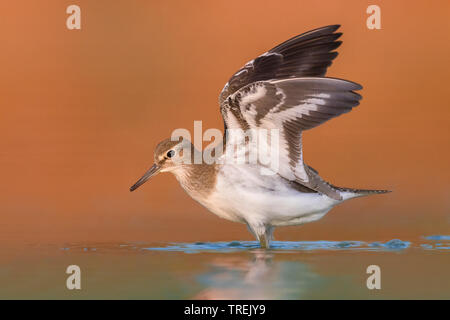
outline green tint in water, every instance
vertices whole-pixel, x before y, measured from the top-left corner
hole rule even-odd
[[[0,298],[51,299],[229,299],[415,299],[420,298],[450,299],[450,278],[448,271],[450,265],[449,236],[431,236],[421,240],[408,242],[399,240],[370,243],[359,241],[332,241],[274,242],[272,250],[260,250],[256,242],[174,243],[161,245],[140,243],[112,244],[73,244],[60,247],[54,246],[36,246],[19,253],[15,249],[2,256],[0,274]],[[81,290],[66,290],[66,268],[74,263],[81,268]],[[381,290],[369,290],[365,284],[369,275],[366,271],[369,265],[378,265],[381,270]]]

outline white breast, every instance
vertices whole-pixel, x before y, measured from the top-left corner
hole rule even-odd
[[[328,197],[317,193],[303,193],[295,189],[283,178],[277,175],[265,176],[260,174],[259,167],[247,165],[226,164],[222,166],[218,173],[215,191],[206,199],[199,201],[207,208],[220,217],[237,222],[261,223],[276,226],[301,224],[319,219],[335,205],[339,202]]]

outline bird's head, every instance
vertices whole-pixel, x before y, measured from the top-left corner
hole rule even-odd
[[[154,176],[160,172],[168,172],[183,168],[183,166],[190,162],[192,157],[193,146],[190,141],[183,139],[177,140],[165,139],[156,146],[154,153],[154,163],[134,185],[130,187],[130,191],[133,191],[143,184],[153,176]]]

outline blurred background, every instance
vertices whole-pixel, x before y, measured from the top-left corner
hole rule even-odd
[[[1,72],[0,81],[0,239],[5,243],[87,241],[193,241],[252,240],[245,226],[219,219],[188,197],[171,174],[159,175],[132,194],[128,189],[153,162],[153,147],[177,128],[193,129],[193,120],[203,120],[203,129],[223,127],[218,104],[218,94],[229,77],[245,63],[290,37],[324,25],[341,24],[343,44],[327,75],[355,81],[364,85],[362,104],[352,112],[304,134],[304,159],[331,183],[345,187],[391,189],[391,194],[353,200],[334,209],[320,221],[302,226],[276,229],[275,237],[280,240],[387,240],[395,237],[403,239],[429,234],[444,234],[450,232],[450,150],[448,76],[450,72],[449,9],[448,1],[261,1],[105,1],[50,0],[33,2],[20,0],[0,3]],[[73,3],[81,7],[81,30],[67,30],[65,9]],[[381,30],[368,30],[366,9],[372,3],[381,7]]]

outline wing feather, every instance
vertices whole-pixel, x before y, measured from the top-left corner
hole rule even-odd
[[[334,32],[341,26],[337,25],[330,25],[303,33],[288,40],[268,51],[246,64],[231,77],[223,89],[219,97],[219,102],[221,105],[226,98],[243,87],[253,82],[274,79],[282,79],[288,77],[299,77],[324,76],[328,67],[332,64],[338,53],[332,51],[336,49],[341,45],[341,41],[336,40],[343,34]]]
[[[313,190],[326,194],[335,199],[340,199],[339,191],[327,183],[313,170],[303,162],[301,135],[303,131],[313,128],[333,118],[350,111],[359,104],[361,96],[353,91],[363,88],[359,85],[345,80],[330,78],[309,77],[311,78],[293,78],[278,80],[261,81],[249,84],[232,94],[223,105],[222,110],[225,119],[232,117],[240,121],[228,122],[226,127],[244,129],[279,129],[279,174],[289,180],[293,180]]]
[[[355,92],[363,88],[358,84],[340,79],[324,78],[326,71],[338,54],[335,50],[342,44],[337,39],[343,34],[336,32],[340,25],[331,25],[306,32],[282,43],[246,64],[229,79],[219,97],[219,101],[226,131],[226,148],[233,143],[248,145],[248,140],[241,135],[230,133],[231,129],[249,130],[250,129],[279,129],[279,167],[278,174],[284,178],[302,185],[308,189],[325,194],[333,199],[342,200],[339,191],[321,178],[316,171],[303,162],[302,145],[302,131],[313,128],[358,106],[361,96]]]

